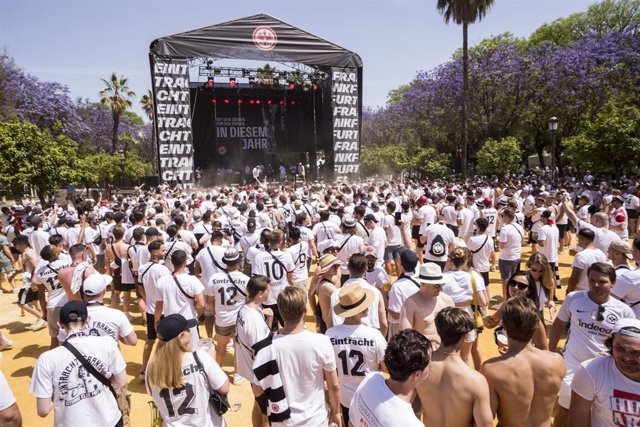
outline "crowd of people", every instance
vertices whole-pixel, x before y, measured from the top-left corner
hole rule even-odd
[[[56,427],[80,423],[109,426],[129,425],[130,404],[125,361],[118,346],[138,344],[132,321],[145,324],[146,334],[139,375],[166,426],[223,426],[230,385],[248,381],[255,399],[250,418],[253,426],[492,426],[495,421],[506,426],[600,426],[640,426],[640,242],[638,229],[639,189],[634,176],[614,180],[589,174],[554,182],[543,176],[519,176],[508,180],[488,179],[339,183],[311,182],[270,186],[259,181],[247,186],[175,189],[166,186],[105,198],[76,198],[60,204],[43,204],[27,198],[2,209],[0,243],[0,282],[17,295],[19,308],[33,317],[32,330],[48,329],[51,347],[37,358],[29,389],[36,397],[38,415],[53,413]],[[21,425],[20,411],[4,377],[0,372],[0,425]],[[500,355],[486,360],[478,345],[478,336],[491,330]],[[570,277],[561,277],[558,256],[569,252],[573,258]],[[0,351],[14,345],[0,330]],[[490,284],[490,271],[501,279]],[[229,378],[221,366],[233,369]]]

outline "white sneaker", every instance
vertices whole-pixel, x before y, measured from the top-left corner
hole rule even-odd
[[[30,330],[35,331],[41,330],[47,326],[47,322],[45,321],[41,318],[39,318],[34,325],[29,328]]]
[[[233,375],[232,381],[234,385],[238,385],[239,384],[243,381],[244,381],[244,377],[243,377],[236,373],[236,374]]]
[[[0,342],[0,351],[11,349],[13,345],[13,341],[7,340],[9,339],[4,339],[4,341]]]

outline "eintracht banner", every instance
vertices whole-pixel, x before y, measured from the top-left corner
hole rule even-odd
[[[332,68],[332,91],[333,125],[334,169],[336,179],[353,178],[359,176],[359,157],[360,153],[359,138],[359,119],[358,73],[356,69],[350,68]]]
[[[151,66],[154,91],[155,121],[158,146],[159,167],[161,182],[173,184],[179,183],[186,184],[192,184],[194,179],[192,133],[190,107],[189,76],[188,64],[186,60],[153,57]]]

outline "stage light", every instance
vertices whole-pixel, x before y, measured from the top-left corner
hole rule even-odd
[[[256,100],[256,104],[261,104],[261,101],[260,100]]]
[[[295,105],[296,101],[291,101],[291,105]]]
[[[267,103],[269,105],[273,104],[272,103],[272,100],[268,100]]]
[[[284,101],[282,99],[280,102],[280,105],[284,105]]]
[[[312,87],[312,88],[314,91],[318,90],[318,85],[314,84]]]
[[[252,99],[248,102],[253,105],[255,102],[256,101]]]
[[[230,103],[229,99],[225,99],[224,102],[225,104],[229,104]]]
[[[212,98],[211,102],[214,104],[218,103],[216,102],[218,101],[214,98]]]
[[[295,84],[293,83],[289,83],[289,89],[291,90],[295,89]]]
[[[229,80],[229,86],[233,88],[236,86],[236,79],[235,77],[231,77]]]
[[[209,77],[207,80],[206,85],[209,89],[210,88],[214,87],[214,81],[213,77]]]
[[[244,102],[240,99],[238,99],[238,104],[242,104]]]

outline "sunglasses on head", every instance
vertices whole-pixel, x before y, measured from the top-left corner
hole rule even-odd
[[[605,307],[601,305],[599,305],[596,319],[598,321],[603,321],[604,319]]]
[[[515,280],[512,280],[508,282],[508,285],[512,287],[516,287],[520,290],[526,290],[529,286],[528,284],[522,283]]]

